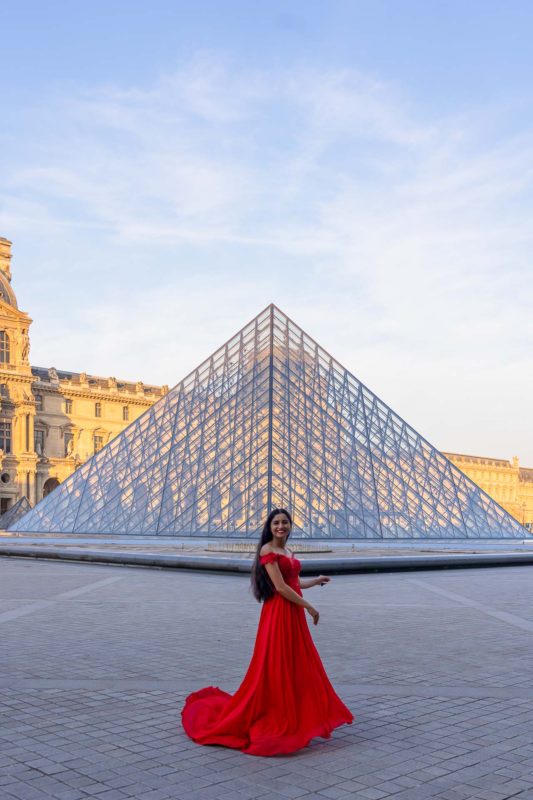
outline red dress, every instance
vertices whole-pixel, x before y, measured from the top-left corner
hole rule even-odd
[[[353,722],[353,715],[336,694],[326,674],[308,628],[305,609],[276,594],[263,603],[253,656],[243,682],[233,696],[215,687],[207,687],[188,696],[182,711],[182,723],[187,734],[198,744],[232,747],[252,755],[269,756],[293,752],[302,748],[314,737],[329,738],[333,729],[342,724]],[[300,562],[296,558],[270,553],[261,558],[261,564],[277,561],[286,583],[301,596],[299,581]]]

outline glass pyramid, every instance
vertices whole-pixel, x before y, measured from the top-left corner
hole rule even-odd
[[[522,526],[335,360],[272,304],[14,525],[11,531],[230,537],[254,537],[271,507],[284,506],[294,513],[293,536],[330,539],[477,538],[525,537]]]

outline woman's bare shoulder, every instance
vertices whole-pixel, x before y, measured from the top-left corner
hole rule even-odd
[[[264,545],[263,546],[260,551],[260,555],[263,556],[269,553],[273,552],[271,547],[268,543]]]

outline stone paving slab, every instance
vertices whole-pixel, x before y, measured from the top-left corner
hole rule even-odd
[[[106,798],[229,800],[299,798],[427,800],[496,800],[533,798],[533,567],[338,576],[327,587],[310,590],[322,618],[312,633],[333,683],[356,716],[355,724],[338,729],[330,740],[317,740],[296,755],[274,758],[256,758],[222,748],[195,746],[179,726],[179,710],[188,692],[212,683],[233,692],[238,685],[250,658],[260,608],[251,597],[246,576],[145,570],[83,564],[0,559],[0,798],[7,800]]]

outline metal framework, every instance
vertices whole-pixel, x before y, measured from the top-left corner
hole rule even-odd
[[[189,536],[254,537],[270,508],[282,506],[293,510],[295,525],[292,536],[330,539],[479,538],[525,537],[523,527],[272,304],[14,525],[9,530],[43,532],[117,533]]]

